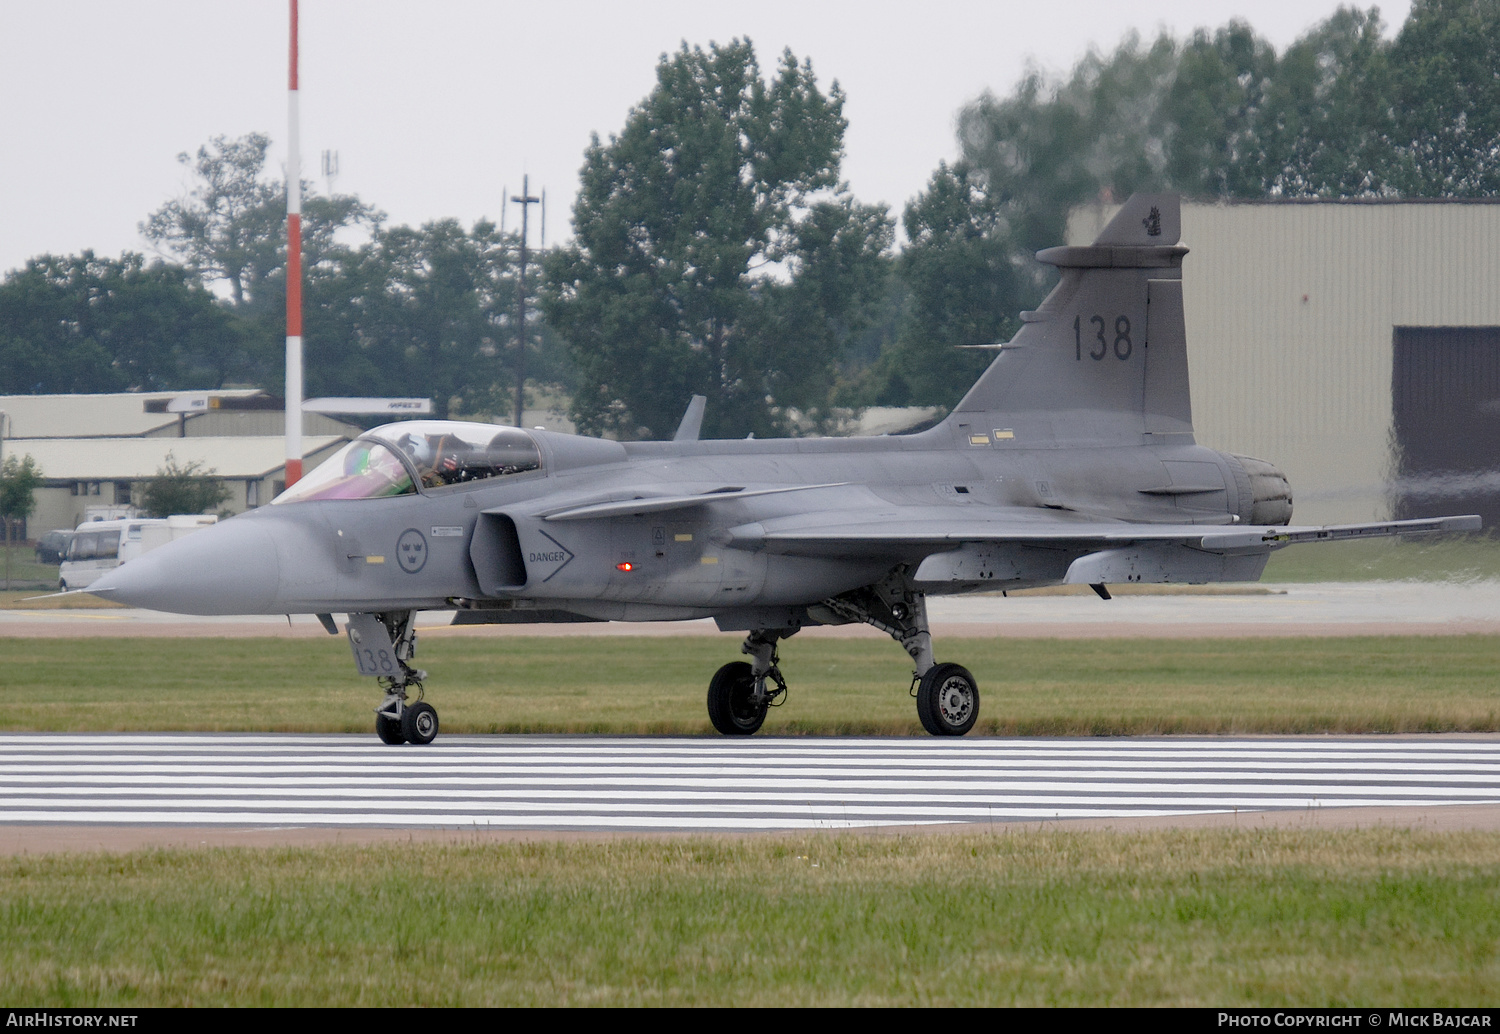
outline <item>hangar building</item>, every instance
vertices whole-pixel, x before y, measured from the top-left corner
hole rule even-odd
[[[1500,528],[1500,203],[1489,201],[1308,201],[1205,203],[1183,200],[1181,241],[1191,249],[1184,262],[1184,288],[1194,424],[1200,444],[1274,461],[1292,481],[1296,523],[1333,523],[1458,513],[1480,513],[1489,529]],[[1088,244],[1119,207],[1099,205],[1075,210],[1069,224],[1069,244]]]
[[[138,393],[0,396],[0,412],[5,412],[3,455],[32,455],[43,473],[43,485],[35,493],[36,508],[24,531],[33,538],[56,527],[70,529],[90,519],[113,515],[113,510],[137,503],[145,482],[161,471],[170,456],[179,467],[195,462],[223,479],[230,493],[222,509],[235,513],[267,503],[285,487],[284,401],[254,389],[208,392],[218,404],[199,413],[169,413],[166,406],[175,393]],[[305,413],[303,448],[308,470],[360,432],[362,428],[319,414]]]

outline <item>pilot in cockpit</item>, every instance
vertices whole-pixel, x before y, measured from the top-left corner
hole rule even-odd
[[[434,488],[457,483],[465,479],[465,467],[463,456],[473,448],[457,436],[446,434],[426,436],[408,433],[400,438],[397,443],[411,458],[417,467],[420,481],[424,487]]]

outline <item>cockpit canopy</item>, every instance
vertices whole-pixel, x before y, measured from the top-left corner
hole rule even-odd
[[[497,425],[443,421],[413,421],[385,425],[366,433],[334,455],[274,501],[280,503],[321,499],[360,499],[402,496],[451,486],[539,470],[541,466],[540,453],[534,438],[523,429]]]

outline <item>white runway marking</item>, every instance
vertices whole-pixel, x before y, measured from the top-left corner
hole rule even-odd
[[[1330,807],[1500,804],[1500,741],[1419,738],[1020,740],[594,738],[537,736],[444,737],[429,747],[387,747],[366,736],[195,734],[0,734],[0,823],[475,828],[556,830],[729,831],[1166,815]]]

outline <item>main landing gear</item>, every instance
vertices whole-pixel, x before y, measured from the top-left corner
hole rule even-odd
[[[426,672],[409,666],[416,650],[415,610],[379,614],[349,614],[348,635],[360,675],[374,675],[385,696],[375,712],[375,731],[381,742],[392,745],[407,743],[423,745],[433,742],[439,730],[438,714],[432,706],[421,699]],[[409,691],[414,688],[418,699],[409,703]]]
[[[880,583],[836,597],[808,609],[809,615],[822,624],[867,623],[891,635],[906,651],[915,663],[911,691],[915,698],[918,717],[925,731],[936,736],[962,736],[974,727],[979,711],[979,691],[973,674],[959,664],[935,662],[923,594],[914,590],[901,568]],[[761,630],[750,632],[741,648],[753,661],[725,664],[714,676],[708,688],[708,713],[715,730],[725,735],[751,735],[760,729],[769,707],[784,702],[788,687],[779,669],[776,642],[797,630]]]
[[[708,687],[707,704],[710,721],[717,731],[725,735],[748,736],[758,731],[765,719],[769,707],[785,703],[787,685],[779,669],[776,642],[794,632],[788,632],[777,630],[757,630],[750,633],[742,645],[742,651],[753,659],[751,664],[743,661],[727,663],[716,672]]]
[[[950,663],[935,665],[915,680],[916,703],[919,720],[929,734],[941,736],[960,736],[972,729],[978,715],[979,697],[977,685],[972,674],[962,666]]]

